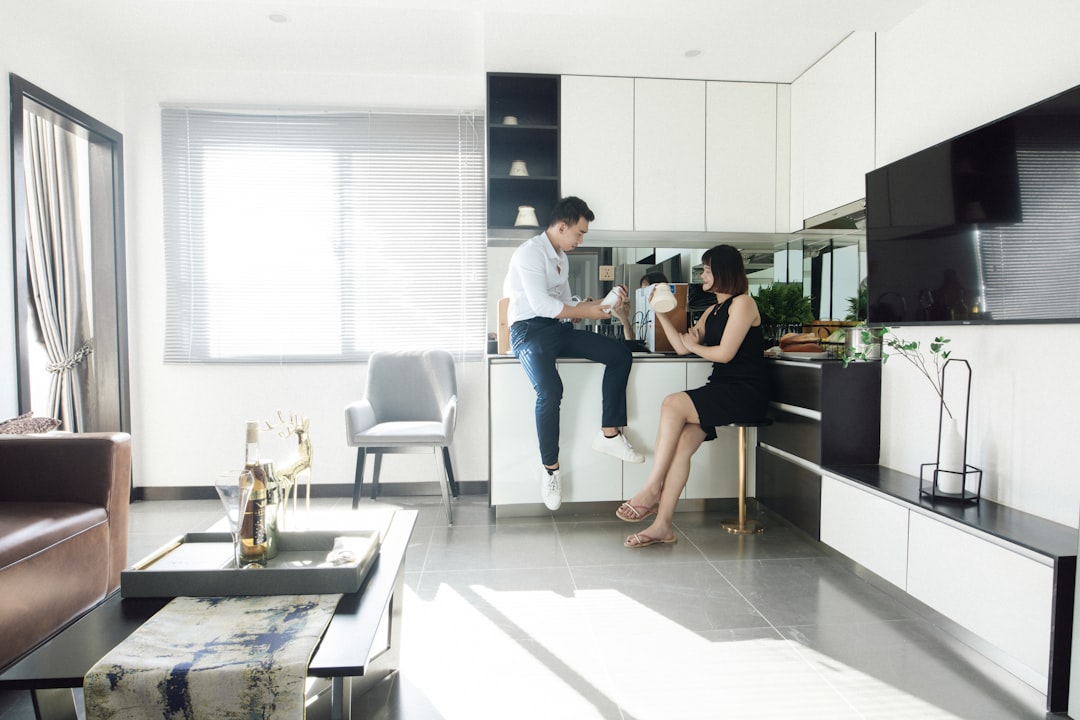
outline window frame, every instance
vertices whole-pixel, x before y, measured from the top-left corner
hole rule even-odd
[[[460,358],[484,356],[487,338],[487,276],[486,185],[482,114],[475,112],[263,112],[163,107],[162,114],[164,233],[166,264],[165,363],[304,363],[364,361],[375,350],[441,347]],[[276,163],[248,169],[238,158],[256,159],[268,152],[294,153],[298,163],[292,175],[279,178]],[[329,184],[306,199],[303,193],[324,180]],[[337,285],[332,301],[324,298],[327,282]],[[265,281],[261,287],[250,277],[258,272]],[[298,348],[309,332],[312,343]],[[233,338],[245,335],[243,349]]]

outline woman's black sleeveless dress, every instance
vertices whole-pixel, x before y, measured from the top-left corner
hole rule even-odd
[[[713,370],[705,386],[687,391],[697,411],[702,429],[706,432],[706,441],[716,438],[715,428],[740,421],[758,420],[766,416],[768,407],[769,381],[764,355],[765,345],[762,328],[750,327],[734,357],[727,363],[713,363]],[[719,344],[728,320],[732,297],[715,307],[705,321],[703,345],[714,346]]]

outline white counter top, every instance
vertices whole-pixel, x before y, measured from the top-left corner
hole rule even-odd
[[[712,362],[694,355],[681,356],[674,353],[664,353],[632,352],[634,362],[676,361],[681,362],[700,362],[707,363]],[[508,362],[517,363],[518,359],[511,355],[489,355],[485,356],[490,363],[497,363]],[[590,363],[594,361],[583,358],[560,357],[557,362],[573,362]]]

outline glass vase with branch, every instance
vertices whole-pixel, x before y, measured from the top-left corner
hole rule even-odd
[[[966,360],[950,359],[951,350],[947,349],[950,339],[940,336],[935,337],[926,349],[917,341],[908,341],[897,336],[887,327],[875,328],[862,329],[862,348],[847,348],[841,358],[845,367],[852,361],[872,359],[867,353],[880,342],[880,358],[884,362],[892,355],[898,355],[906,359],[931,385],[940,401],[936,461],[920,465],[920,494],[936,499],[976,503],[981,495],[982,471],[967,463],[967,423],[970,398],[971,367]],[[946,400],[945,379],[947,366],[953,362],[961,364],[966,371],[966,382],[961,386],[965,404],[958,409],[963,414],[958,419]],[[950,388],[950,396],[957,400],[956,390]],[[973,478],[972,491],[968,489],[968,477]],[[928,470],[932,470],[931,478],[923,477]]]
[[[862,346],[858,348],[847,348],[841,356],[844,368],[852,361],[872,359],[868,357],[869,348],[880,341],[881,349],[880,359],[884,364],[892,354],[902,357],[914,366],[920,374],[926,378],[941,401],[942,407],[951,420],[953,415],[945,399],[943,379],[944,366],[952,352],[945,347],[951,342],[949,338],[937,336],[929,344],[929,352],[924,351],[919,341],[909,341],[896,336],[890,328],[884,326],[879,328],[862,328]]]

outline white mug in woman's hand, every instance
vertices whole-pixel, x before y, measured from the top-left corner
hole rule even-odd
[[[677,301],[671,290],[670,285],[666,283],[655,283],[651,287],[648,297],[649,306],[657,313],[665,313],[671,311],[676,307]]]

